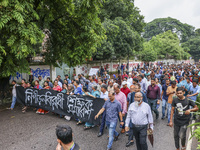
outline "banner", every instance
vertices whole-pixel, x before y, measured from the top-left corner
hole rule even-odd
[[[99,69],[97,68],[91,68],[89,72],[89,76],[91,76],[96,75]]]
[[[72,116],[79,119],[84,122],[88,122],[93,123],[96,125],[100,123],[100,119],[94,120],[95,115],[97,114],[102,107],[105,101],[103,99],[99,98],[93,98],[89,96],[73,95],[69,95],[59,92],[52,90],[48,90],[44,89],[40,90],[31,88],[26,88],[26,89],[21,86],[17,86],[19,87],[16,87],[17,97],[17,101],[22,104],[27,106],[31,106],[37,108],[41,108],[58,114]]]

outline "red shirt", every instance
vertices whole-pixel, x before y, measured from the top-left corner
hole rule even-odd
[[[124,80],[124,77],[127,77],[128,80],[128,75],[127,74],[123,75],[125,74],[122,75],[122,80]]]
[[[54,85],[53,90],[61,92],[62,90],[62,88],[58,85],[55,87]]]
[[[122,88],[120,89],[122,93],[123,92],[126,96],[127,99],[127,95],[130,93],[130,89],[128,87],[126,88]]]

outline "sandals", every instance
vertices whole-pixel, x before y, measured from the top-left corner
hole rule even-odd
[[[84,130],[87,130],[92,128],[92,126],[84,126]]]
[[[186,150],[186,147],[182,147],[181,150]]]
[[[83,124],[80,120],[79,122],[78,120],[77,125],[79,125]]]

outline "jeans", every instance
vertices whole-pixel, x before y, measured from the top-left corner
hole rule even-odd
[[[100,132],[103,133],[105,125],[106,114],[105,110],[102,115],[102,120],[100,128]]]
[[[146,142],[147,136],[147,126],[149,125],[143,125],[139,127],[138,127],[134,125],[133,126],[133,131],[136,141],[137,150],[148,150],[147,141]]]
[[[116,130],[117,122],[110,122],[106,121],[106,124],[109,130],[109,141],[107,147],[109,150],[112,146],[113,140],[114,140],[114,136],[118,136],[119,134]]]
[[[170,122],[170,118],[171,112],[172,104],[168,103],[167,113],[168,115],[168,124]]]
[[[165,117],[165,113],[167,101],[166,99],[162,99],[162,117],[164,118]]]
[[[180,148],[179,141],[179,137],[181,140],[181,142],[182,146],[185,146],[186,140],[186,133],[188,124],[187,124],[183,126],[178,126],[174,124],[174,134],[175,146],[178,150]]]
[[[13,96],[12,99],[11,107],[9,107],[13,109],[16,103],[16,97]]]
[[[154,111],[154,112],[156,115],[157,117],[159,114],[159,113],[157,109],[156,110],[157,104],[157,99],[152,100],[154,99],[149,99],[148,97],[148,103],[152,111]]]

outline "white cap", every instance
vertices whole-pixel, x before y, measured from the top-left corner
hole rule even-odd
[[[127,84],[126,80],[125,82],[124,80],[122,83],[122,86]]]

